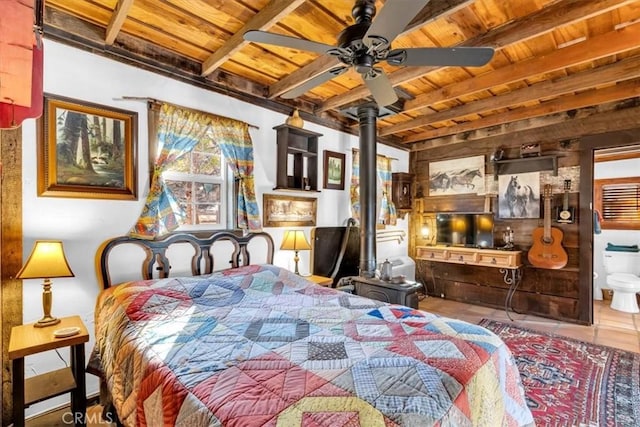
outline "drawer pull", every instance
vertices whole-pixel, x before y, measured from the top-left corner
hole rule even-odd
[[[492,258],[491,263],[493,264],[497,264],[497,262],[496,258]]]
[[[464,261],[464,256],[462,255],[459,256],[459,261],[462,261],[460,262]]]
[[[436,255],[432,252],[431,254],[430,252],[430,258],[434,258],[435,256]]]

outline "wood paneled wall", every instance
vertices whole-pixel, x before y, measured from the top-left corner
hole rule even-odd
[[[530,264],[527,258],[527,252],[532,245],[532,232],[543,225],[543,204],[541,196],[541,219],[506,219],[498,217],[498,196],[494,194],[489,197],[489,208],[495,215],[494,242],[497,247],[503,245],[502,234],[509,227],[514,230],[515,248],[523,251],[523,270],[522,280],[510,302],[513,310],[578,323],[587,323],[581,315],[579,307],[580,288],[579,283],[579,216],[574,224],[562,224],[552,221],[552,226],[561,229],[564,234],[562,245],[568,253],[569,261],[563,269],[554,270],[537,268]],[[504,151],[503,159],[520,159],[520,145],[515,141],[509,145],[492,143],[490,139],[476,143],[462,144],[411,153],[410,171],[415,173],[418,196],[421,188],[423,197],[415,200],[412,220],[416,222],[411,229],[420,230],[421,213],[451,211],[484,212],[486,204],[485,195],[429,196],[429,162],[484,155],[487,180],[493,180],[495,166],[490,157],[499,147]],[[505,307],[509,287],[504,281],[499,269],[439,263],[417,260],[416,278],[426,284],[430,294],[460,301],[501,308]],[[563,171],[571,170],[577,177],[580,163],[579,142],[572,140],[540,142],[542,156],[557,156],[558,176],[554,178],[552,208],[562,206],[564,194],[562,186],[557,184],[563,180]],[[579,201],[578,182],[573,182],[569,195],[569,205],[578,210]],[[415,246],[427,244],[417,233],[409,252],[415,255]],[[541,176],[553,173],[545,170]]]

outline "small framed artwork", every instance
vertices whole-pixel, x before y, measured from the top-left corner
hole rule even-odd
[[[316,226],[317,198],[302,197],[284,196],[273,194],[263,194],[263,226],[268,227],[309,226]]]
[[[57,96],[45,94],[43,115],[37,120],[38,132],[37,156],[38,164],[38,195],[49,197],[137,200],[137,113]]]
[[[324,153],[324,183],[323,188],[328,189],[344,190],[345,178],[345,154],[343,153],[336,152],[325,150]]]

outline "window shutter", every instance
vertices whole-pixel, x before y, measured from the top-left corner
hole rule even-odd
[[[640,177],[633,177],[631,178],[622,178],[601,180],[597,180],[595,184],[596,200],[596,209],[598,209],[602,217],[602,229],[640,229]]]

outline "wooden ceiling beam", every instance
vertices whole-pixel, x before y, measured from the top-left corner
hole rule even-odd
[[[323,55],[270,86],[268,98],[272,99],[305,83],[312,78],[333,68],[341,64],[336,58]],[[449,16],[459,10],[472,4],[476,0],[431,0],[407,26],[398,37],[409,33],[435,20]]]
[[[640,96],[640,83],[636,80],[631,80],[606,88],[586,91],[577,95],[566,96],[531,107],[517,109],[485,117],[471,122],[461,123],[455,126],[435,129],[417,134],[403,139],[404,144],[434,139],[453,134],[469,132],[479,129],[486,128],[520,120],[544,116],[550,114],[577,109],[609,102],[617,101]]]
[[[308,64],[302,67],[271,85],[268,89],[268,95],[269,99],[273,99],[305,83],[312,78],[329,70],[340,65],[340,61],[335,57],[327,55],[322,55]]]
[[[423,106],[449,101],[496,86],[527,79],[534,76],[559,70],[636,48],[640,32],[640,23],[607,33],[584,42],[555,51],[542,59],[536,57],[427,93],[405,103],[404,112],[415,110]],[[496,104],[505,107],[533,100],[562,94],[613,81],[625,80],[637,77],[636,69],[626,66],[629,62],[623,62],[593,69],[552,81],[544,81],[526,88],[472,102],[437,113],[426,111],[424,116],[379,129],[379,135],[384,136],[471,114],[495,109]],[[633,64],[638,68],[638,59],[634,56]]]
[[[268,4],[252,17],[239,31],[234,34],[214,53],[203,62],[201,75],[206,76],[211,73],[229,59],[231,55],[238,51],[248,43],[244,40],[243,35],[250,30],[263,30],[271,27],[306,1],[304,0],[271,0]]]
[[[114,12],[106,29],[105,44],[112,45],[121,29],[124,22],[127,16],[132,5],[134,0],[118,0],[118,1],[115,7]]]
[[[528,40],[550,32],[559,27],[564,26],[605,13],[635,1],[636,0],[608,0],[596,1],[570,0],[561,0],[557,3],[532,14],[505,24],[493,30],[459,44],[458,46],[491,46],[498,50],[517,42]],[[338,109],[342,106],[369,96],[369,90],[363,85],[329,99],[319,106],[318,110]],[[445,67],[406,67],[388,75],[392,85],[396,86],[424,76],[425,74]]]
[[[631,129],[639,127],[637,118],[640,114],[640,100],[636,99],[595,107],[589,107],[585,109],[511,123],[489,131],[485,130],[471,132],[419,143],[412,146],[412,151],[417,153],[421,159],[429,158],[428,150],[444,147],[448,147],[471,142],[480,143],[484,140],[491,140],[491,146],[511,146],[514,140],[521,144],[538,143],[542,141],[555,141],[589,135],[604,133],[611,130],[611,123],[616,123],[616,129]]]

